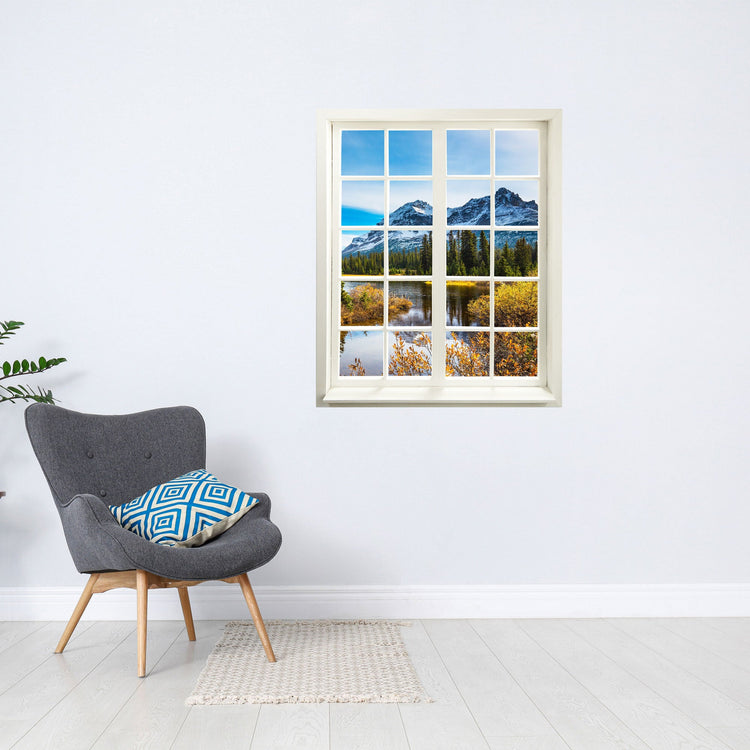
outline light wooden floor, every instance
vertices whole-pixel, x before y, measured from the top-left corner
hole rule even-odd
[[[188,643],[182,622],[149,623],[148,677],[136,678],[136,638],[134,622],[82,622],[63,655],[51,654],[64,623],[0,623],[0,748],[96,750],[170,749],[269,750],[292,748],[343,750],[489,750],[603,750],[614,749],[661,750],[720,749],[750,750],[750,619],[707,619],[525,620],[421,620],[403,631],[410,654],[428,692],[436,701],[431,704],[341,704],[185,707],[184,702],[222,628],[222,622],[197,622],[198,642]]]

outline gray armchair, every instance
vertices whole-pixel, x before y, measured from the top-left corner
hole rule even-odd
[[[205,466],[206,453],[205,426],[201,413],[190,407],[163,408],[134,414],[112,416],[84,414],[45,404],[32,404],[25,411],[27,433],[47,480],[61,518],[66,540],[78,572],[90,574],[86,586],[54,653],[62,653],[93,594],[123,587],[137,590],[138,674],[145,677],[146,658],[147,596],[150,588],[177,588],[189,639],[196,640],[187,587],[209,580],[239,583],[269,661],[276,660],[246,572],[268,563],[276,554],[281,544],[281,533],[270,520],[270,500],[265,493],[251,492],[261,502],[224,533],[197,548],[178,548],[155,544],[121,527],[107,506],[126,503],[156,485]]]

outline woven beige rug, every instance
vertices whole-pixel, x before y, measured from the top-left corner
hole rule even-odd
[[[400,631],[402,624],[393,621],[372,620],[368,621],[269,621],[266,626],[277,659],[276,663],[268,663],[252,622],[228,622],[223,635],[212,651],[192,693],[186,701],[187,705],[261,703],[406,703],[429,702],[405,648]]]

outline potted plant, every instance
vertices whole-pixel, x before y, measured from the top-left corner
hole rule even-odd
[[[24,359],[11,361],[4,361],[0,366],[0,403],[23,401],[32,401],[53,404],[55,400],[51,391],[41,388],[33,388],[22,384],[6,385],[3,381],[20,376],[34,375],[48,370],[66,361],[66,359],[61,357],[47,358],[42,356],[35,360]],[[17,333],[24,323],[20,321],[0,321],[0,345],[4,344],[6,339]],[[4,496],[6,492],[0,491],[0,499]]]
[[[0,403],[22,401],[32,401],[51,404],[55,402],[52,392],[40,387],[35,389],[24,384],[6,385],[2,382],[12,378],[37,374],[44,372],[66,361],[63,357],[51,358],[46,358],[42,356],[37,359],[25,359],[2,362],[0,376]],[[0,321],[0,345],[4,344],[6,339],[15,334],[25,323],[18,321]]]

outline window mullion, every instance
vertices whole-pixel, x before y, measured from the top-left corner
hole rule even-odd
[[[432,306],[432,357],[433,361],[432,380],[435,385],[444,385],[447,379],[445,370],[446,342],[446,271],[447,201],[447,126],[433,129],[433,246],[432,259],[433,263]]]

